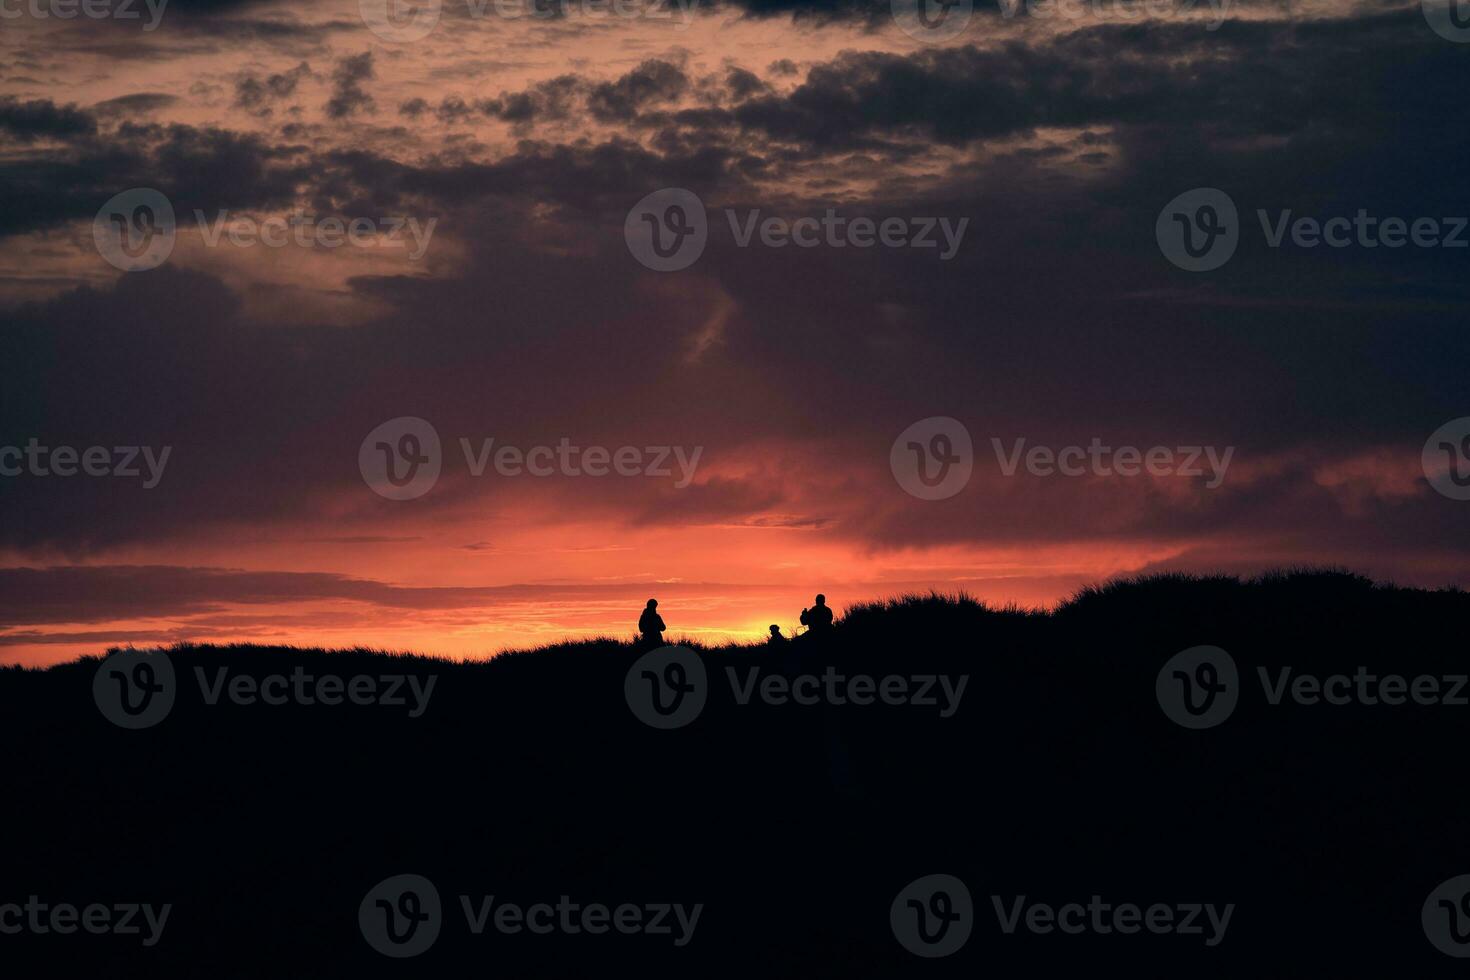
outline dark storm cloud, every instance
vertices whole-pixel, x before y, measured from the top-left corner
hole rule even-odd
[[[726,84],[731,95],[737,100],[743,100],[766,91],[768,87],[756,74],[745,69],[737,67],[732,67],[727,70]]]
[[[891,8],[887,0],[721,0],[718,6],[739,10],[751,15],[761,17],[781,17],[790,16],[800,20],[822,21],[827,20],[861,20],[875,23],[888,16]]]
[[[749,130],[815,150],[849,147],[864,135],[905,133],[954,145],[1046,127],[1101,125],[1177,127],[1185,134],[1219,126],[1219,136],[1281,136],[1324,125],[1371,133],[1398,115],[1463,118],[1465,110],[1409,98],[1413,78],[1447,78],[1458,72],[1460,52],[1426,32],[1416,12],[1407,11],[1340,23],[1231,22],[1212,34],[1189,22],[1096,27],[1067,34],[1039,47],[1016,42],[985,48],[966,46],[901,54],[850,51],[814,68],[792,93],[748,100],[735,111],[737,120]],[[1387,89],[1371,89],[1360,82],[1344,83],[1344,74],[1369,74],[1389,83]]]
[[[23,101],[12,96],[0,97],[0,131],[10,138],[22,142],[31,142],[38,139],[55,138],[66,139],[95,133],[98,124],[92,114],[73,105],[58,106],[48,98]]]
[[[636,121],[640,126],[656,125],[658,117],[649,117],[644,111],[654,106],[675,102],[691,90],[691,81],[681,68],[670,62],[651,58],[612,81],[591,84],[577,75],[566,74],[536,83],[520,91],[506,91],[492,98],[467,98],[458,94],[444,95],[432,112],[442,123],[462,123],[481,115],[510,123],[520,132],[527,132],[536,124],[557,123],[572,119],[580,112],[603,124],[627,124]],[[727,76],[730,89],[750,93],[765,89],[752,74],[734,68]],[[399,113],[415,119],[431,109],[426,100],[415,97],[400,104]]]
[[[874,28],[886,27],[890,21],[894,7],[892,0],[715,0],[714,8],[740,11],[750,16],[765,18],[790,18],[799,23],[820,23],[837,21],[862,23]],[[1019,6],[1011,3],[1011,14],[1005,16],[998,0],[974,0],[973,17],[962,37],[981,35],[1004,16],[1015,19],[1024,19],[1034,15],[1029,7],[1048,5],[1053,13],[1037,15],[1038,19],[1055,19],[1058,0],[1020,0]],[[1142,16],[1141,10],[1155,10],[1157,6],[1133,0],[1088,0],[1088,9],[1100,9],[1121,17]],[[1233,9],[1260,7],[1275,11],[1283,10],[1281,0],[1229,0]],[[1176,9],[1183,11],[1209,9],[1207,0],[1177,0]],[[1083,8],[1083,0],[1073,0],[1063,5],[1072,10]]]
[[[0,218],[0,233],[12,234],[81,219],[90,220],[105,201],[122,190],[142,186],[163,190],[178,211],[217,206],[241,207],[290,201],[294,185],[302,178],[301,165],[257,136],[215,129],[124,121],[106,138],[73,138],[69,144],[49,154],[0,161],[0,183],[5,189]]]
[[[545,489],[572,514],[599,507],[639,522],[738,523],[766,510],[881,549],[919,543],[1172,539],[1237,534],[1244,540],[1321,541],[1349,551],[1465,544],[1464,521],[1430,493],[1349,501],[1320,482],[1321,469],[1371,447],[1396,447],[1411,466],[1426,435],[1464,410],[1463,252],[1273,252],[1254,239],[1211,278],[1191,278],[1162,261],[1152,229],[1163,202],[1191,186],[1225,187],[1252,226],[1256,206],[1314,214],[1465,214],[1470,201],[1454,173],[1470,131],[1463,100],[1425,96],[1457,90],[1464,55],[1405,13],[1334,23],[1089,28],[1034,46],[839,55],[784,96],[732,71],[722,106],[673,102],[689,81],[675,64],[652,61],[601,87],[570,76],[484,101],[468,94],[406,104],[404,115],[467,125],[475,112],[513,123],[590,117],[664,126],[646,145],[623,137],[526,140],[492,162],[389,156],[364,148],[307,154],[224,131],[128,124],[105,144],[76,132],[65,153],[3,164],[11,231],[85,218],[115,189],[157,185],[188,208],[291,202],[297,192],[374,209],[446,215],[442,233],[464,248],[459,275],[358,277],[350,287],[393,311],[352,329],[305,329],[252,321],[231,289],[209,276],[159,269],[23,310],[0,343],[0,440],[175,445],[169,479],[147,495],[82,482],[10,483],[0,541],[77,551],[234,523],[269,525],[326,516],[348,528],[404,517],[367,493],[356,470],[356,445],[375,425],[398,414],[431,417],[445,438],[504,434],[524,443],[574,437],[706,445],[711,463],[763,447],[839,440],[842,452],[796,479],[773,472],[717,476],[676,494],[630,482]],[[1140,484],[977,479],[972,493],[933,508],[903,496],[886,470],[890,441],[911,421],[942,413],[962,419],[987,455],[990,440],[1237,446],[1237,465],[1287,458],[1289,465],[1180,504]],[[949,264],[915,251],[735,248],[722,207],[774,210],[766,187],[780,187],[782,213],[818,213],[831,203],[799,182],[812,172],[872,183],[871,198],[843,213],[968,216],[965,247]],[[658,278],[634,264],[621,239],[631,203],[665,185],[695,189],[710,204],[711,244],[694,270]],[[335,81],[347,115],[364,104],[371,54],[339,64]],[[479,495],[519,492],[448,477],[415,514]],[[957,152],[953,170],[904,171],[937,142]],[[710,357],[688,355],[720,310],[724,319]]]
[[[569,118],[574,100],[585,88],[585,84],[576,75],[562,75],[535,85],[519,93],[505,93],[498,97],[481,103],[481,108],[486,114],[514,124],[529,124],[535,122],[556,122]]]
[[[232,14],[264,5],[270,0],[168,0],[168,11],[185,16],[205,17],[224,14]]]
[[[375,100],[363,87],[362,83],[374,78],[373,54],[370,50],[339,60],[332,74],[333,90],[332,95],[326,106],[327,115],[335,119],[342,119],[361,111],[371,111]]]
[[[202,16],[195,16],[169,21],[168,28],[197,41],[242,43],[270,43],[284,51],[306,53],[321,51],[325,42],[337,36],[345,35],[356,40],[362,29],[362,21],[356,18],[316,23],[304,23],[292,20]],[[169,48],[162,45],[159,54],[167,56]],[[188,45],[178,45],[181,53],[189,50]]]
[[[229,606],[277,607],[281,603],[343,601],[404,613],[481,609],[502,604],[572,600],[585,603],[644,596],[647,584],[581,585],[511,585],[488,587],[405,587],[339,574],[157,565],[0,568],[0,630],[0,646],[21,643],[167,641],[213,635],[223,627],[317,624],[330,626],[337,617],[330,613],[281,613],[273,608],[229,614]],[[129,634],[88,632],[50,633],[14,628],[55,623],[87,624],[132,618],[190,618],[187,626]],[[709,585],[661,583],[662,594],[693,594]],[[761,587],[732,585],[718,587],[726,594],[756,591]]]
[[[378,201],[424,200],[442,208],[465,206],[486,199],[552,202],[596,217],[627,209],[628,195],[643,187],[680,186],[704,189],[718,189],[728,178],[732,153],[721,146],[696,146],[683,153],[657,153],[631,141],[616,139],[602,144],[569,145],[535,141],[522,141],[516,152],[494,162],[409,165],[360,150],[330,152],[321,159],[331,180],[373,194]]]
[[[93,106],[95,110],[104,114],[114,113],[135,114],[144,114],[170,107],[179,101],[178,96],[162,93],[137,93],[100,102]]]
[[[165,62],[221,55],[228,57],[237,45],[269,44],[278,52],[304,57],[323,54],[328,42],[342,34],[359,41],[364,26],[358,17],[311,23],[291,18],[246,16],[251,9],[268,9],[275,0],[262,0],[204,10],[181,11],[179,0],[171,0],[157,8],[160,13],[155,29],[140,29],[138,25],[152,22],[153,15],[141,0],[135,0],[128,5],[141,19],[74,19],[65,30],[47,35],[43,48],[14,62],[39,72],[47,58],[71,59],[89,57],[120,67],[139,62]]]
[[[463,99],[457,96],[446,96],[441,102],[436,111],[437,118],[442,122],[450,123],[463,121],[475,115],[475,110]]]
[[[0,647],[39,644],[62,644],[75,643],[96,644],[101,648],[115,645],[139,643],[162,644],[187,641],[196,634],[191,630],[123,630],[56,632],[44,632],[37,630],[16,630],[0,634]]]
[[[650,59],[614,82],[600,84],[594,87],[588,98],[588,106],[593,117],[603,122],[628,121],[647,105],[677,99],[689,85],[689,79],[679,67],[666,61]]]
[[[252,111],[264,110],[271,102],[290,97],[295,94],[301,81],[312,77],[312,72],[308,63],[304,61],[288,71],[270,74],[262,78],[259,74],[248,72],[235,79],[235,104]]]
[[[118,566],[21,568],[0,569],[0,628],[56,622],[90,623],[143,615],[167,617],[219,613],[229,604],[258,605],[319,600],[347,600],[393,609],[432,610],[478,607],[530,597],[583,596],[609,593],[609,587],[588,586],[548,587],[511,586],[480,588],[432,587],[402,587],[337,574],[263,571],[167,566]]]
[[[576,105],[589,91],[589,85],[577,76],[568,74],[539,82],[521,91],[503,92],[492,98],[467,99],[457,94],[443,96],[437,106],[432,108],[435,118],[442,123],[462,123],[481,115],[513,124],[518,132],[527,130],[535,123],[560,122],[571,118]],[[416,119],[432,109],[424,98],[414,98],[399,104],[399,114]]]

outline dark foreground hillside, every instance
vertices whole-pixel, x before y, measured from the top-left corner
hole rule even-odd
[[[138,661],[92,659],[46,671],[0,670],[6,831],[0,859],[0,961],[4,975],[169,977],[1056,976],[1117,972],[1138,977],[1462,976],[1470,949],[1470,902],[1452,878],[1470,874],[1470,835],[1466,831],[1470,595],[1380,588],[1354,576],[1314,573],[1253,580],[1156,578],[1093,590],[1050,615],[992,611],[972,602],[928,598],[852,610],[825,643],[706,650],[664,663],[618,642],[570,645],[473,664],[349,652],[179,646],[138,674]],[[119,934],[25,908],[32,896],[46,905],[104,906],[114,926],[132,903],[171,907],[163,927]],[[764,703],[759,695],[801,675],[818,704]],[[250,686],[276,674],[262,689],[286,704],[248,703]]]

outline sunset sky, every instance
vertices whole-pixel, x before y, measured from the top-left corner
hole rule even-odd
[[[1270,245],[1257,216],[1449,218],[1470,214],[1470,45],[1442,37],[1418,2],[1200,2],[1195,10],[1074,0],[1068,10],[977,6],[956,37],[912,37],[877,0],[697,0],[678,9],[575,3],[558,16],[506,16],[494,5],[445,0],[427,37],[399,41],[371,32],[357,0],[170,0],[159,16],[60,19],[7,0],[0,47],[0,446],[169,448],[155,487],[141,477],[42,474],[29,465],[0,478],[0,663],[48,663],[118,645],[190,640],[381,646],[469,657],[591,634],[631,635],[645,599],[656,595],[673,637],[755,640],[825,592],[833,605],[930,587],[1038,607],[1111,576],[1163,570],[1254,572],[1292,563],[1335,564],[1408,585],[1465,584],[1470,504],[1434,490],[1420,456],[1432,432],[1470,413],[1470,248]],[[968,220],[952,258],[935,248],[740,243],[731,221],[825,215]],[[1224,476],[1008,473],[994,448],[1088,446],[1231,449]],[[1155,226],[1171,198],[1197,187],[1224,190],[1239,211],[1239,248],[1215,271],[1186,272],[1162,253]],[[479,446],[669,449],[670,475],[474,474],[460,441]],[[666,187],[692,192],[707,210],[708,245],[688,268],[660,272],[641,263],[624,232],[635,204]],[[164,194],[178,220],[171,253],[157,268],[124,272],[106,260],[93,233],[99,208],[136,187]],[[955,495],[932,501],[906,491],[890,455],[901,432],[935,416],[958,420],[973,441],[972,475]],[[371,487],[369,433],[404,418],[427,420],[440,440],[438,480],[408,500]],[[368,220],[366,242],[234,244],[194,217],[238,222]],[[422,254],[388,231],[410,217],[425,232]]]

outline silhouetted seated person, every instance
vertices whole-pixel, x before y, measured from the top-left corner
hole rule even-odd
[[[649,599],[646,606],[639,619],[638,628],[642,636],[643,644],[650,647],[664,646],[663,633],[666,628],[665,624],[657,610],[657,599]]]
[[[803,609],[800,615],[800,623],[807,627],[808,635],[815,637],[822,637],[829,634],[833,623],[833,615],[831,609],[825,603],[825,595],[819,593],[815,598],[815,605],[808,609]]]
[[[784,646],[787,642],[787,638],[781,633],[781,629],[779,625],[773,624],[769,627],[770,633],[767,642],[769,646],[777,647]]]

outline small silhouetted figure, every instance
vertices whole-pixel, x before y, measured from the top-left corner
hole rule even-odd
[[[825,605],[825,595],[819,593],[815,598],[815,605],[809,609],[803,609],[800,615],[800,623],[808,628],[808,633],[820,635],[830,630],[833,620],[831,608]]]
[[[767,642],[769,646],[779,646],[783,645],[787,642],[787,638],[781,633],[781,629],[779,625],[773,624],[769,627],[770,633]]]
[[[646,606],[639,619],[638,628],[646,645],[653,646],[663,646],[663,632],[667,627],[657,611],[657,599],[649,599]]]

